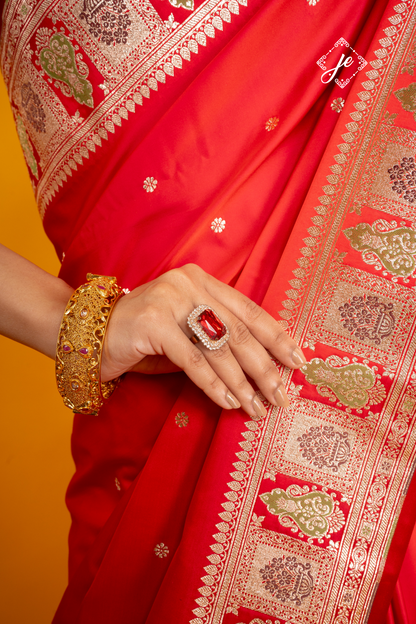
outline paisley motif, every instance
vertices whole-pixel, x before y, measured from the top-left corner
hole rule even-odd
[[[286,491],[278,488],[260,495],[260,499],[267,505],[267,510],[272,514],[278,516],[281,524],[292,528],[295,532],[299,529],[304,534],[312,538],[321,538],[341,529],[345,522],[344,514],[335,503],[333,498],[325,492],[311,491],[306,493],[298,486],[289,486]]]
[[[92,96],[93,86],[86,78],[88,74],[88,67],[83,63],[78,63],[81,67],[81,72],[77,64],[75,58],[75,52],[73,47],[69,40],[62,34],[55,34],[50,37],[49,47],[43,48],[40,52],[40,63],[44,71],[52,78],[57,80],[63,94],[69,97],[73,96],[76,101],[93,109],[94,104]]]
[[[371,225],[367,223],[360,223],[354,227],[348,228],[343,231],[353,248],[361,253],[363,261],[368,264],[374,264],[377,269],[385,268],[392,276],[407,278],[414,274],[416,266],[416,231],[410,227],[397,227],[396,222],[390,223],[384,220],[377,220]]]
[[[193,11],[194,7],[194,0],[169,0],[169,3],[176,8],[180,8],[181,7],[185,9]]]
[[[358,409],[364,407],[368,408],[372,405],[379,403],[386,397],[385,387],[378,381],[374,372],[369,366],[359,363],[350,364],[348,358],[343,358],[347,365],[340,365],[344,361],[335,356],[331,356],[325,361],[319,358],[314,358],[301,368],[308,382],[316,386],[319,394],[334,402],[338,399],[341,404],[351,408]]]

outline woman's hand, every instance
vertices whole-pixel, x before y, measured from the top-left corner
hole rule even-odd
[[[171,270],[153,281],[139,287],[118,301],[108,324],[102,360],[102,380],[107,381],[127,371],[158,373],[171,372],[181,369],[216,403],[226,410],[241,407],[255,419],[265,415],[265,410],[247,379],[246,374],[252,378],[270,404],[286,407],[289,403],[280,375],[266,350],[286,366],[293,369],[302,366],[306,360],[297,344],[268,313],[241,293],[209,275],[196,265],[189,264],[179,269]],[[228,327],[230,334],[229,342],[216,350],[211,351],[200,343],[195,345],[189,339],[192,333],[187,325],[187,318],[192,311],[201,304],[211,307]]]

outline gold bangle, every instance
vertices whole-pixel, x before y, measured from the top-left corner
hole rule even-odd
[[[87,283],[79,287],[72,295],[65,310],[57,341],[56,362],[56,373],[57,385],[65,405],[77,413],[97,415],[105,399],[109,398],[116,386],[119,378],[106,382],[101,382],[101,358],[106,329],[114,305],[125,292],[117,285],[115,277],[110,277],[87,274]]]

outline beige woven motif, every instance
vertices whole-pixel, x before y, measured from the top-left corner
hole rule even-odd
[[[350,415],[339,409],[299,397],[291,397],[291,406],[285,412],[285,417],[280,420],[270,444],[270,453],[263,479],[275,482],[277,474],[285,474],[322,486],[331,488],[341,493],[344,501],[351,502],[358,478],[367,454],[367,447],[374,430],[374,423],[371,419],[364,419]]]
[[[246,607],[267,615],[278,617],[292,618],[301,624],[313,624],[319,614],[319,608],[328,585],[330,574],[336,554],[334,551],[325,551],[312,545],[251,525],[245,544],[244,553],[240,560],[227,612],[237,615],[239,607]],[[292,577],[293,582],[287,583],[288,574]]]
[[[411,222],[416,219],[416,165],[415,161],[416,147],[416,132],[392,125],[395,120],[391,118],[383,120],[380,128],[373,138],[371,151],[368,157],[360,182],[359,189],[355,197],[351,210],[361,215],[362,206],[368,206],[376,210],[409,220]]]
[[[373,274],[345,265],[337,255],[329,268],[326,280],[320,298],[315,307],[303,346],[314,350],[318,342],[383,365],[383,374],[392,375],[397,368],[400,354],[413,327],[416,314],[416,299],[412,290]]]
[[[296,233],[302,241],[280,314],[282,323],[303,346],[312,350],[312,363],[297,372],[283,372],[292,402],[289,410],[269,409],[266,419],[246,425],[228,486],[209,554],[190,624],[218,624],[229,621],[260,623],[301,622],[305,624],[365,624],[383,571],[390,542],[416,458],[416,363],[414,239],[415,205],[413,190],[415,131],[397,127],[395,114],[388,113],[390,99],[398,100],[394,85],[398,77],[413,72],[416,13],[411,0],[395,4],[377,48],[366,55],[370,68],[355,101],[344,106],[346,125],[314,210],[306,233],[301,225]],[[300,496],[321,491],[339,502],[340,513],[333,531],[310,544],[300,520]],[[328,498],[320,520],[332,514]],[[351,387],[352,378],[361,383],[358,394]],[[415,111],[406,106],[410,126]],[[295,482],[298,489],[292,491],[286,484]]]

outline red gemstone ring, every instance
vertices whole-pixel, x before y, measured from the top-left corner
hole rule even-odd
[[[218,349],[228,341],[230,336],[228,328],[211,308],[205,305],[200,305],[192,311],[187,320],[188,325],[195,334],[191,339],[194,343],[201,341],[208,349],[213,350]]]

